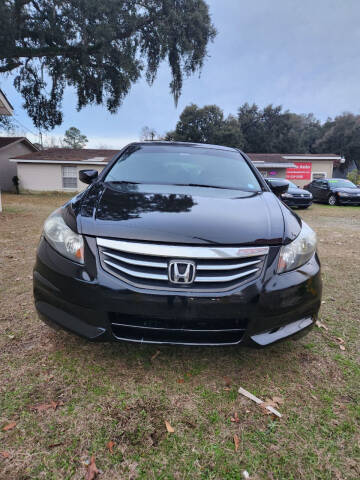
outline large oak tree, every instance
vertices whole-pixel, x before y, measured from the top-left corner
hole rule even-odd
[[[133,84],[144,74],[150,85],[154,82],[161,61],[167,60],[171,71],[170,89],[176,103],[181,93],[184,76],[190,75],[201,68],[207,53],[207,44],[217,35],[211,21],[207,4],[204,0],[2,0],[0,4],[0,75],[15,71],[15,86],[25,100],[24,106],[37,128],[50,129],[62,123],[61,105],[65,87],[69,85],[76,89],[79,109],[87,105],[105,103],[109,111],[113,113],[118,109]]]

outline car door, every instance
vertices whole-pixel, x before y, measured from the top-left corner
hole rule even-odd
[[[309,191],[312,193],[314,200],[318,200],[319,202],[321,195],[320,196],[321,192],[320,188],[320,182],[319,180],[315,180],[311,182],[309,186]]]
[[[320,180],[319,192],[320,200],[323,202],[327,202],[330,190],[329,188],[329,184],[327,180]]]

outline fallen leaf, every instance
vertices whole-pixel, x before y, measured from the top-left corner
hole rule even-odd
[[[274,396],[272,399],[272,401],[276,404],[280,405],[284,404],[284,399],[282,397]]]
[[[11,430],[15,427],[17,423],[14,421],[12,422],[11,422],[6,425],[2,428],[3,431],[7,431]]]
[[[229,387],[223,387],[223,390],[226,391],[231,391],[231,388]]]
[[[345,341],[340,337],[335,337],[335,341],[338,343],[339,347],[342,351],[345,351],[346,349],[344,345]]]
[[[41,404],[33,406],[30,407],[30,410],[33,410],[38,412],[45,411],[52,409],[55,411],[58,407],[59,406],[64,404],[62,401],[58,402],[51,401],[50,403],[46,404]]]
[[[174,433],[175,431],[168,421],[165,421],[166,428],[169,434],[170,433]]]
[[[235,423],[239,423],[240,421],[240,420],[237,413],[235,412],[234,416],[232,417],[231,418],[231,422]]]
[[[10,457],[10,453],[6,451],[2,451],[4,452],[0,452],[0,455],[5,459]]]
[[[326,331],[328,331],[328,327],[322,322],[318,320],[315,323],[315,324],[318,328],[322,328]]]
[[[271,415],[272,413],[268,408],[268,407],[272,407],[273,408],[277,407],[277,404],[273,402],[270,400],[271,401],[266,401],[261,403],[260,406],[263,411],[266,415]]]
[[[97,476],[99,473],[99,471],[96,466],[95,462],[95,458],[96,457],[92,456],[89,463],[87,471],[85,476],[85,480],[95,480]]]
[[[115,453],[113,452],[113,448],[116,444],[114,443],[116,442],[110,441],[106,444],[106,446],[109,450],[111,454]]]
[[[181,383],[179,384],[184,383],[184,379],[180,378],[178,380],[177,378],[177,383]]]
[[[238,435],[235,434],[233,438],[235,447],[235,452],[237,452],[239,447],[240,442],[239,441]]]
[[[161,353],[160,350],[157,350],[155,354],[151,357],[151,361],[154,361],[160,354]]]
[[[225,375],[224,379],[226,387],[230,387],[232,384],[232,379],[230,377],[226,376]]]
[[[265,401],[260,404],[263,408],[265,408],[269,406],[274,407],[272,408],[276,408],[278,405],[274,400],[267,398],[266,397]]]

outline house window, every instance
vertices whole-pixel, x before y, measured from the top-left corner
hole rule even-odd
[[[64,166],[66,167],[62,167],[62,185],[64,189],[77,189],[77,168],[72,166]]]
[[[326,173],[324,172],[313,172],[312,175],[312,180],[323,179],[327,178],[326,177]]]

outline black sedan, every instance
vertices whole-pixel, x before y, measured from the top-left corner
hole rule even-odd
[[[210,145],[157,142],[131,144],[120,151],[100,174],[94,170],[80,171],[80,179],[90,186],[50,215],[45,222],[34,269],[34,293],[36,309],[43,320],[53,326],[59,326],[93,341],[104,340],[191,345],[237,345],[241,343],[264,346],[291,336],[297,337],[309,331],[315,323],[321,302],[322,284],[315,232],[277,198],[288,186],[274,186],[272,191],[246,155],[236,149]]]
[[[333,178],[331,179],[316,179],[304,187],[307,190],[312,193],[314,201],[326,203],[332,206],[337,205],[360,205],[360,188],[347,179],[339,179]]]
[[[313,198],[312,194],[308,191],[304,190],[300,188],[290,181],[286,179],[276,178],[266,178],[266,182],[270,185],[286,185],[288,186],[288,190],[280,195],[283,202],[287,205],[292,208],[297,207],[295,208],[305,209],[309,207],[313,202]]]

